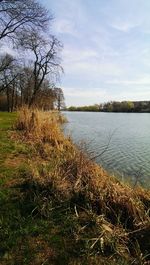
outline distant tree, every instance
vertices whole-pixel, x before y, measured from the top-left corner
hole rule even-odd
[[[106,102],[108,103],[104,103],[103,107],[103,111],[105,111],[112,112],[113,110],[113,102]]]
[[[17,79],[19,74],[18,69],[17,61],[11,55],[5,54],[7,55],[1,56],[0,61],[0,91],[1,95],[4,95],[5,93],[7,100],[7,110],[9,111],[13,111],[15,97],[18,92],[17,91],[17,85],[18,81]]]
[[[15,59],[12,55],[8,54],[4,54],[0,56],[0,92],[4,91],[7,88],[5,87],[11,84],[13,80],[10,78],[8,83],[7,84],[5,83],[6,77],[12,69],[14,64]]]
[[[6,95],[2,92],[0,94],[0,111],[7,111],[8,110],[7,103],[7,99]]]
[[[49,110],[53,110],[54,108],[54,103],[55,101],[54,96],[53,89],[45,88],[41,90],[40,90],[38,94],[37,95],[35,102],[36,107],[45,111]]]
[[[60,112],[60,110],[65,108],[65,101],[63,92],[61,88],[56,88],[54,89],[55,99],[55,105],[58,111],[59,110]]]
[[[70,107],[66,110],[73,111],[91,111],[95,112],[100,111],[100,105],[96,104],[95,105],[85,106],[81,106],[77,107],[73,106]]]
[[[76,111],[78,109],[74,106],[71,106],[66,109],[69,111]]]
[[[98,105],[84,106],[80,106],[78,107],[72,106],[68,108],[67,109],[67,110],[72,111],[93,111],[110,112],[150,112],[150,101],[134,101],[136,102],[128,101],[117,102],[115,101],[112,101]]]
[[[125,101],[121,102],[121,111],[126,112],[130,112],[134,110],[134,103],[130,101]]]
[[[30,65],[26,66],[24,66],[21,70],[20,68],[19,83],[19,88],[21,100],[21,105],[29,105],[32,95],[33,91],[34,79],[33,81],[34,77],[33,74],[33,70]]]
[[[0,73],[4,71],[5,69],[9,68],[9,67],[14,59],[12,55],[5,53],[7,54],[2,54],[0,57]]]

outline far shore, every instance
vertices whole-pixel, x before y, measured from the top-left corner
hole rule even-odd
[[[144,113],[150,113],[150,111],[107,111],[93,110],[72,110],[67,109],[63,110],[63,111],[67,112],[65,111],[70,112],[93,112],[96,113],[94,112],[105,113],[141,113],[139,114]]]

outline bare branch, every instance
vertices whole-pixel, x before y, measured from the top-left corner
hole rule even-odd
[[[111,134],[109,137],[107,144],[105,145],[103,151],[100,153],[92,157],[91,156],[91,160],[93,160],[97,159],[97,158],[102,156],[108,149],[111,142],[112,138],[116,131],[116,128]]]
[[[36,27],[45,31],[47,28],[48,24],[53,18],[52,14],[48,14],[50,13],[41,5],[35,0],[14,0],[12,1],[8,0],[3,1],[5,0],[1,1],[0,10],[1,21],[0,28],[0,39],[4,38],[5,37],[11,37],[19,33],[20,32],[24,31],[26,29],[32,29]]]

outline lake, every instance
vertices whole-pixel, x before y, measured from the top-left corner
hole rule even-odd
[[[85,149],[96,162],[104,167],[106,170],[124,180],[127,179],[135,185],[137,181],[144,186],[150,186],[150,113],[115,113],[93,112],[63,112],[69,121],[65,126],[65,133],[71,135],[74,143],[79,144],[82,142],[81,146]]]

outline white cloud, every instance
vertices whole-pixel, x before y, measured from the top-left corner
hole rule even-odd
[[[133,80],[119,80],[115,79],[117,80],[112,80],[106,81],[107,84],[111,84],[122,85],[128,85],[126,86],[130,85],[134,85],[132,86],[137,85],[139,86],[144,85],[142,86],[146,85],[150,85],[150,76],[143,76],[143,77]]]
[[[133,87],[129,87],[129,89],[123,90],[125,89],[121,89],[118,91],[114,91],[113,95],[112,92],[111,88],[101,88],[103,87],[95,88],[97,87],[90,88],[68,87],[64,87],[63,89],[66,101],[67,106],[72,106],[70,105],[78,106],[89,105],[102,103],[114,100],[115,101],[132,100],[130,101],[146,100],[150,99],[150,90],[147,90],[147,88],[135,88],[133,91]]]
[[[66,46],[65,45],[64,50],[62,53],[65,63],[69,63],[69,62],[71,63],[78,62],[98,57],[98,55],[97,51],[91,48],[85,47],[87,48],[79,48],[70,46]]]
[[[66,87],[64,88],[63,89],[67,106],[75,105],[76,106],[86,105],[90,105],[105,101],[109,98],[108,95],[107,91],[103,88],[98,88],[88,89],[72,87],[73,88]]]
[[[118,76],[122,75],[123,71],[120,66],[114,60],[114,62],[110,60],[106,60],[103,58],[101,58],[101,54],[98,53],[98,51],[89,47],[83,48],[76,48],[69,46],[65,48],[63,52],[63,65],[65,70],[66,76],[76,76],[80,77],[82,76],[87,78],[87,80],[91,79],[92,80],[96,78],[100,80],[101,78],[102,80],[104,76]]]
[[[116,100],[120,100],[118,101],[125,100],[138,101],[138,100],[142,101],[143,100],[149,100],[150,98],[150,90],[146,91],[146,90],[143,89],[145,88],[141,88],[140,91],[133,91],[132,87],[130,90],[131,91],[125,91],[121,93],[120,92],[118,96],[116,96]]]
[[[54,31],[61,34],[70,34],[74,36],[78,35],[77,34],[76,30],[73,23],[71,23],[73,22],[69,20],[64,18],[65,19],[62,19],[56,20],[53,26],[54,27]]]
[[[134,23],[126,21],[122,21],[118,22],[115,22],[111,24],[111,28],[112,27],[117,30],[124,32],[128,32],[133,29],[141,25],[139,24],[141,23]]]
[[[107,95],[107,93],[105,89],[101,88],[96,88],[90,89],[88,92],[87,89],[85,93],[85,89],[81,88],[83,89],[79,88],[81,89],[77,88],[64,88],[65,94],[65,96],[77,97],[90,98],[94,97],[95,98],[99,97],[103,97]]]
[[[65,64],[65,70],[66,74],[70,75],[79,76],[83,76],[88,79],[87,80],[91,79],[92,81],[95,77],[96,78],[102,81],[103,77],[114,76],[119,76],[122,74],[122,70],[119,65],[116,64],[112,62],[99,62],[95,61],[91,62],[82,61],[80,62],[76,62],[72,64],[71,63],[67,64]]]
[[[64,45],[64,49],[62,53],[62,63],[65,73],[62,84],[65,88],[64,91],[68,105],[77,105],[90,104],[112,100],[131,100],[150,99],[150,94],[149,90],[150,82],[150,76],[147,74],[150,73],[150,51],[149,47],[150,39],[149,33],[150,23],[149,16],[150,4],[150,0],[122,0],[106,1],[100,1],[96,0],[93,5],[90,1],[74,0],[76,1],[64,0],[56,0],[52,2],[56,16],[55,25],[55,30]],[[101,86],[104,88],[95,88]],[[44,1],[50,2],[47,0],[39,0]],[[66,88],[70,86],[72,89]]]
[[[13,55],[14,56],[18,53],[16,51],[7,45],[2,45],[4,46],[0,47],[0,54],[2,54],[7,53]]]

